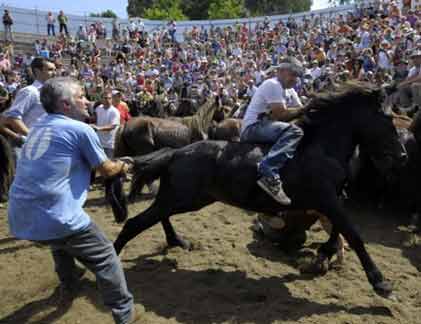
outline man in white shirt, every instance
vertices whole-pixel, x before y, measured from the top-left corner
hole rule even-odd
[[[299,143],[303,135],[302,130],[297,126],[287,122],[303,114],[301,107],[294,109],[287,109],[287,98],[291,97],[291,93],[286,94],[286,89],[290,89],[297,83],[297,77],[301,76],[303,69],[302,64],[297,60],[293,58],[289,58],[278,66],[276,76],[263,82],[254,95],[247,110],[243,120],[241,134],[241,141],[255,143],[274,143],[271,149],[258,165],[258,172],[260,177],[257,182],[259,186],[274,198],[278,202],[285,205],[289,205],[291,201],[284,191],[280,177],[279,172],[288,160],[292,158]]]
[[[413,106],[417,106],[421,108],[421,50],[415,50],[410,57],[413,61],[413,67],[409,71],[408,78],[399,84],[400,92],[400,105],[406,108]]]
[[[109,92],[104,93],[103,104],[96,108],[96,124],[91,126],[98,132],[98,134],[101,143],[108,158],[112,159],[114,155],[114,144],[116,132],[118,127],[120,123],[120,115],[118,109],[112,105],[112,94],[113,93]]]
[[[44,82],[55,76],[56,69],[54,64],[46,59],[41,57],[37,57],[32,60],[31,64],[31,68],[35,77],[35,81],[30,85],[18,91],[15,99],[10,108],[3,112],[0,125],[0,132],[7,136],[17,149],[16,150],[17,157],[19,158],[19,147],[24,143],[29,131],[34,123],[46,115],[46,113],[40,101],[40,90],[42,87]]]

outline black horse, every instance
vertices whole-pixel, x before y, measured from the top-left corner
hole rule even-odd
[[[340,93],[321,95],[312,101],[302,123],[305,135],[293,159],[289,161],[281,172],[281,176],[286,192],[294,204],[288,207],[281,206],[257,186],[257,163],[267,151],[268,147],[239,143],[229,143],[221,141],[201,141],[179,149],[165,149],[146,156],[135,159],[135,172],[150,180],[160,178],[160,188],[156,199],[148,209],[127,221],[114,244],[117,254],[132,239],[145,230],[161,221],[164,228],[168,244],[188,247],[189,243],[177,235],[170,222],[171,215],[198,210],[214,202],[219,201],[253,211],[269,214],[275,214],[285,209],[316,210],[325,215],[333,225],[332,233],[328,241],[320,247],[316,264],[323,269],[336,252],[338,235],[342,234],[359,257],[369,281],[377,293],[382,296],[388,296],[392,289],[368,253],[361,237],[351,222],[338,197],[346,180],[349,161],[357,145],[364,147],[377,167],[384,173],[393,172],[400,167],[406,159],[406,154],[398,139],[398,135],[390,117],[381,109],[384,98],[383,90],[367,85],[349,85]],[[111,185],[117,193],[108,197],[120,198],[118,204],[125,205],[119,182],[117,178]],[[300,220],[286,219],[285,233],[295,226],[299,226]],[[125,208],[114,208],[114,212],[125,213]],[[120,214],[121,218],[128,216]]]

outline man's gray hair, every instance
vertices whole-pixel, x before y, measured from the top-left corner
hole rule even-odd
[[[68,100],[72,105],[74,102],[73,98],[77,90],[81,87],[80,83],[76,80],[72,78],[66,77],[58,77],[49,79],[45,82],[41,90],[40,97],[41,102],[44,108],[47,113],[54,113],[60,110],[59,100]]]

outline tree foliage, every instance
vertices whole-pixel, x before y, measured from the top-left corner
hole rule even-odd
[[[129,16],[133,16],[142,17],[150,19],[165,19],[163,20],[173,19],[177,20],[186,18],[191,20],[202,19],[232,18],[245,17],[247,12],[252,16],[259,16],[279,14],[285,14],[295,12],[309,11],[312,4],[312,0],[211,0],[175,0],[174,2],[170,0],[128,0],[128,5],[127,9]],[[330,0],[333,1],[348,1],[346,0]]]
[[[94,17],[111,18],[118,18],[117,14],[111,10],[109,9],[100,13],[90,13],[90,17]]]
[[[244,15],[244,11],[245,9],[243,0],[214,0],[209,4],[208,15],[208,19],[223,19],[238,18]]]
[[[250,11],[252,16],[254,16],[284,14],[296,12],[310,11],[313,0],[296,0],[292,1],[286,0],[246,0],[246,6]]]
[[[180,0],[157,0],[152,7],[148,8],[144,11],[144,18],[154,20],[183,20],[187,19],[182,10],[180,6]]]

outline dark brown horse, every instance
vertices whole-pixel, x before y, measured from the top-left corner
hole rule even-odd
[[[222,108],[218,103],[217,98],[212,96],[205,102],[193,116],[183,117],[174,117],[166,119],[142,116],[131,119],[125,125],[120,127],[117,132],[115,142],[115,157],[130,156],[141,156],[155,151],[165,147],[176,148],[182,147],[197,141],[203,140],[208,138],[208,131],[216,114],[220,117],[220,112]],[[130,201],[135,198],[136,192],[131,190],[129,197]],[[137,187],[143,188],[144,184],[138,184]],[[133,179],[133,182],[137,179]]]
[[[0,135],[0,201],[6,200],[10,185],[11,185],[15,171],[15,163],[12,148],[6,138]]]

